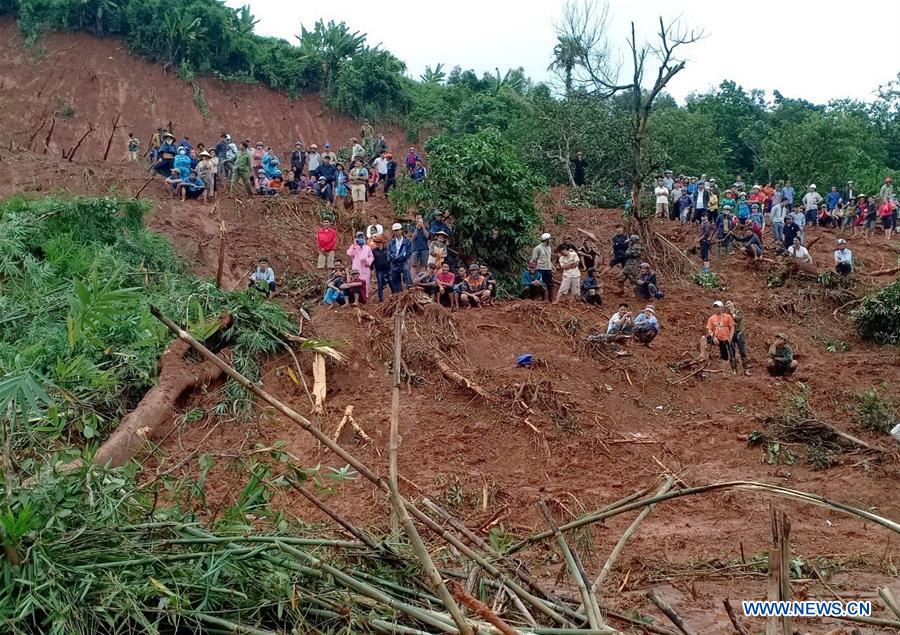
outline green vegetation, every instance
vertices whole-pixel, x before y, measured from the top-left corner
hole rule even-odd
[[[8,420],[3,442],[17,457],[16,483],[38,472],[41,464],[59,453],[65,458],[80,454],[82,445],[89,452],[140,399],[156,378],[158,359],[172,336],[148,312],[149,303],[155,303],[201,338],[217,335],[222,346],[230,346],[236,367],[253,378],[258,377],[258,356],[279,351],[283,334],[294,330],[293,322],[279,305],[262,301],[260,294],[243,291],[229,294],[187,274],[167,241],[143,228],[144,203],[116,199],[34,200],[15,198],[0,205],[0,274],[3,286],[0,307],[0,408]],[[247,412],[252,405],[244,388],[230,382],[221,396],[218,411]],[[235,320],[226,331],[218,333],[218,315],[228,311]]]
[[[856,396],[856,413],[858,421],[870,431],[888,433],[898,421],[895,415],[897,411],[897,402],[890,397],[890,386],[883,384],[881,392],[876,386],[861,393]]]
[[[459,137],[443,136],[434,138],[426,145],[431,165],[429,178],[421,185],[409,183],[401,188],[396,195],[391,193],[392,201],[403,210],[411,203],[448,210],[454,218],[454,248],[481,263],[486,263],[499,273],[516,273],[524,258],[524,251],[532,245],[534,229],[540,221],[534,198],[535,179],[497,130],[490,128],[480,132]]]
[[[894,282],[865,297],[861,304],[851,313],[852,320],[860,335],[864,339],[881,344],[887,344],[900,345],[900,280]]]

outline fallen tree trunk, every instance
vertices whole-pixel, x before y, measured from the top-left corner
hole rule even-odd
[[[171,415],[177,399],[187,390],[208,384],[223,374],[220,368],[208,360],[198,364],[186,360],[185,355],[192,347],[186,342],[176,338],[167,348],[160,359],[158,383],[148,391],[134,409],[123,418],[117,428],[95,453],[93,464],[112,468],[121,466],[131,460],[144,443],[156,433],[158,429]],[[59,471],[66,472],[79,468],[82,463],[80,459],[60,466]],[[219,321],[221,329],[227,328],[231,321],[230,315],[222,315]]]
[[[170,345],[161,357],[159,381],[157,385],[150,389],[134,409],[122,419],[119,425],[106,442],[101,445],[94,457],[95,464],[107,467],[118,467],[128,462],[148,439],[152,437],[161,425],[170,417],[176,401],[186,390],[208,384],[222,375],[222,371],[208,360],[198,365],[183,359],[190,346],[179,339]]]
[[[444,377],[461,387],[470,390],[484,399],[490,400],[490,395],[482,388],[477,384],[471,381],[454,370],[437,354],[433,352],[428,352],[427,355],[432,362],[441,372]]]

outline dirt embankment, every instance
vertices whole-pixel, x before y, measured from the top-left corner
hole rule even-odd
[[[0,36],[5,44],[0,51],[0,149],[20,148],[57,157],[72,150],[85,133],[92,129],[76,153],[77,160],[103,159],[116,118],[120,118],[108,158],[116,162],[125,161],[127,133],[132,130],[147,148],[151,133],[159,127],[170,127],[177,136],[188,135],[194,143],[214,144],[224,130],[238,140],[247,138],[269,144],[280,153],[288,153],[298,138],[307,144],[329,142],[336,148],[348,144],[349,137],[359,136],[361,123],[323,107],[317,95],[308,95],[296,100],[259,84],[228,83],[210,77],[197,77],[192,84],[179,79],[174,70],[130,56],[122,42],[78,33],[48,33],[41,41],[42,54],[27,50],[15,21],[0,19]],[[401,132],[395,127],[383,127],[389,145],[396,150],[406,142]]]

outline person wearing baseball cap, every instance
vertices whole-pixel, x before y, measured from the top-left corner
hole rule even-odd
[[[532,250],[531,260],[536,262],[537,271],[543,281],[547,294],[548,301],[553,298],[553,289],[554,285],[553,274],[554,266],[552,249],[550,245],[552,236],[548,233],[543,233],[540,238],[541,242]]]
[[[318,176],[318,169],[321,163],[321,156],[318,150],[317,144],[311,144],[306,155],[308,174],[311,176]]]
[[[736,361],[734,353],[733,339],[735,326],[733,318],[730,313],[725,312],[725,307],[723,301],[717,300],[713,303],[714,312],[708,319],[706,325],[708,344],[718,343],[720,355],[720,359],[730,365],[732,372],[736,374]]]
[[[783,333],[777,333],[772,344],[768,350],[767,370],[771,376],[775,377],[788,376],[794,373],[798,366],[798,362],[793,359],[793,353],[791,348],[787,344],[787,336]]]
[[[651,343],[659,333],[659,324],[656,315],[655,309],[652,305],[648,305],[633,319],[633,335],[634,339],[645,346],[650,347]]]
[[[396,222],[391,227],[392,235],[388,247],[388,255],[390,267],[390,274],[389,283],[392,293],[400,293],[403,289],[404,280],[408,286],[412,286],[411,273],[409,269],[409,261],[411,250],[411,243],[404,233],[402,223]]]
[[[851,274],[853,269],[852,264],[852,252],[846,245],[846,240],[842,238],[837,240],[837,248],[834,253],[835,272],[843,276]]]

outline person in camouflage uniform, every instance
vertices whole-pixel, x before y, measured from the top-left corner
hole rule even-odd
[[[374,135],[374,130],[368,119],[365,119],[360,131],[362,139],[362,144],[366,152],[366,156],[370,158],[376,157],[378,156],[373,154],[375,140]]]
[[[737,308],[732,300],[726,301],[726,309],[732,316],[734,323],[734,334],[732,340],[733,345],[740,355],[744,374],[749,377],[750,373],[743,323],[743,312]],[[732,370],[736,372],[736,356],[731,360]]]
[[[620,286],[620,294],[624,294],[624,286],[625,282],[630,280],[632,284],[638,283],[640,275],[640,266],[644,249],[639,236],[634,234],[629,237],[628,249],[625,253],[625,263],[618,277],[618,281]]]

